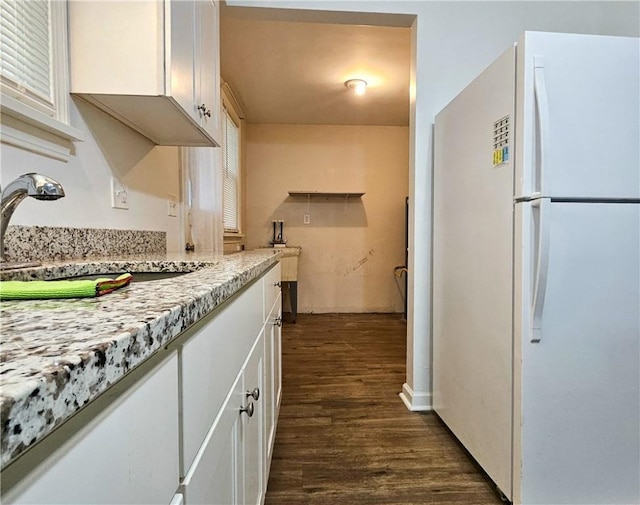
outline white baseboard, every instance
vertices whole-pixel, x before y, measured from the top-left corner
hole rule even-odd
[[[432,411],[431,393],[427,392],[419,393],[414,392],[410,386],[406,383],[403,383],[402,391],[399,395],[408,410],[413,411]]]

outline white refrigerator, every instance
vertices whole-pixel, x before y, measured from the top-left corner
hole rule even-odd
[[[433,283],[433,405],[436,412],[508,499],[517,504],[536,505],[583,504],[639,504],[640,496],[640,40],[632,38],[532,32],[525,32],[515,44],[489,67],[437,115],[434,134]]]

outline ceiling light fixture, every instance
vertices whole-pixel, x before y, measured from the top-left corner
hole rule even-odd
[[[345,82],[345,86],[350,89],[352,89],[355,95],[360,96],[364,95],[367,87],[367,82],[361,79],[350,79]]]

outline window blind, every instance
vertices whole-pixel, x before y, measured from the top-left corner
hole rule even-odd
[[[33,100],[52,115],[55,113],[53,95],[52,74],[51,39],[50,29],[51,25],[51,16],[49,0],[0,0],[0,70],[3,86],[12,90],[17,98],[24,97]]]
[[[223,223],[225,231],[239,231],[239,128],[234,122],[225,107],[223,110],[223,171]]]

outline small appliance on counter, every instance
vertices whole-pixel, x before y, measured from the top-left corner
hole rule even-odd
[[[273,220],[273,238],[270,243],[272,247],[286,247],[286,241],[283,234],[284,220]]]

